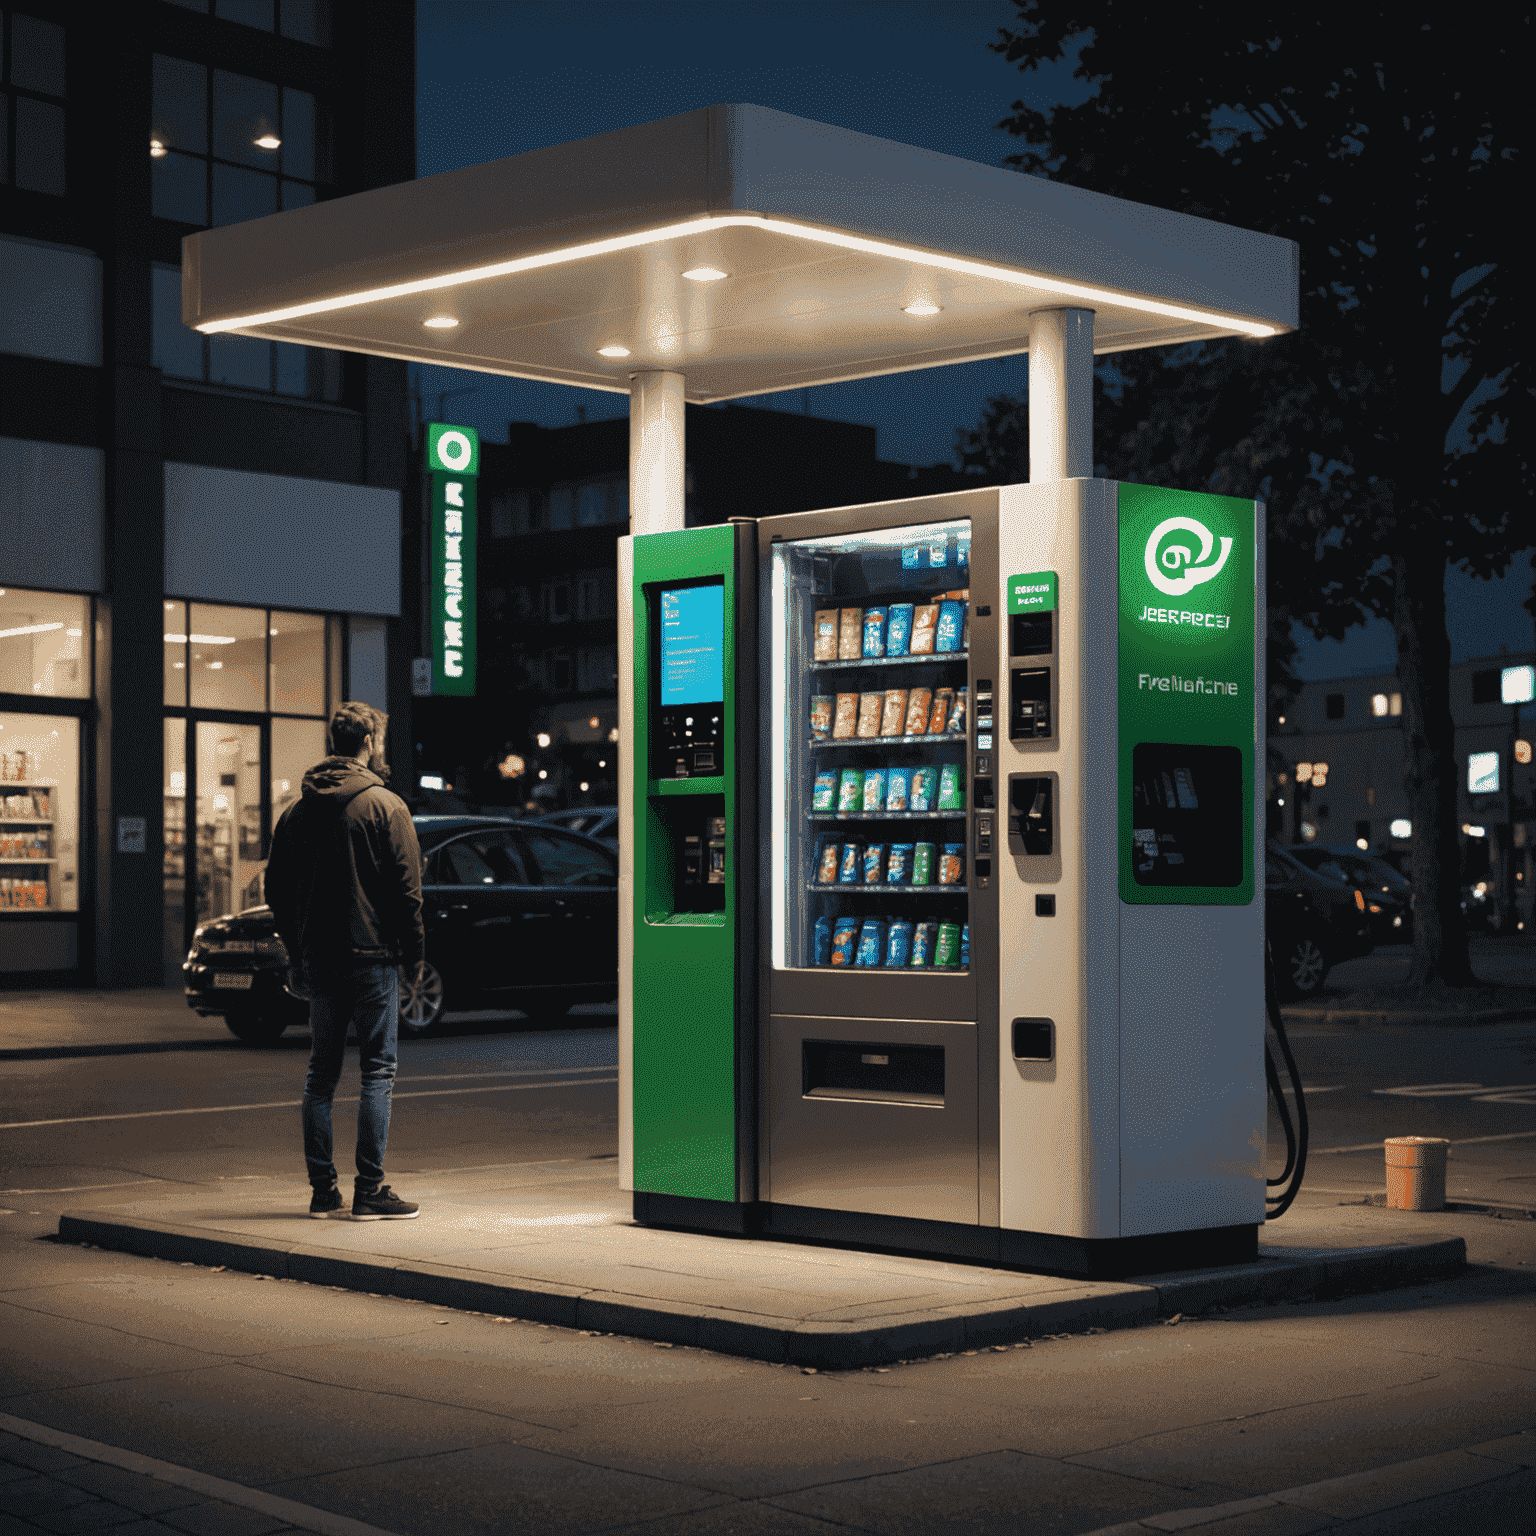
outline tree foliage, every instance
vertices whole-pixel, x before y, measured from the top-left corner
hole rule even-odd
[[[1472,28],[1453,13],[1194,4],[1175,12],[1098,0],[1059,6],[1016,0],[1017,22],[993,46],[1027,74],[1076,55],[1075,76],[1092,89],[1084,102],[1040,110],[1018,100],[1001,125],[1024,142],[1010,162],[1023,172],[1283,236],[1301,247],[1300,332],[1263,343],[1231,339],[1166,354],[1122,354],[1101,372],[1096,456],[1113,476],[1262,498],[1270,508],[1270,608],[1285,629],[1293,615],[1319,635],[1336,635],[1372,612],[1391,618],[1397,636],[1418,908],[1414,981],[1470,981],[1457,901],[1456,789],[1443,583],[1447,561],[1493,576],[1531,542],[1529,428],[1534,380],[1521,348],[1529,301],[1516,252],[1523,187],[1521,78],[1531,39],[1528,14]],[[997,472],[1016,452],[1025,425],[1021,403],[999,398],[960,446],[964,461]],[[1284,635],[1275,636],[1270,663],[1285,662]]]

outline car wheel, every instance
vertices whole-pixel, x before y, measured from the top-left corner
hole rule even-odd
[[[424,962],[418,974],[410,974],[403,967],[400,973],[399,1033],[416,1038],[428,1034],[441,1020],[446,1010],[446,988],[440,972],[429,962]]]
[[[1286,952],[1281,968],[1281,986],[1290,998],[1306,997],[1314,994],[1321,989],[1330,968],[1326,955],[1313,938],[1303,935],[1295,940]]]
[[[281,1037],[289,1021],[280,1013],[260,1013],[249,1011],[235,1011],[224,1014],[224,1022],[231,1033],[242,1042],[253,1045],[272,1045]]]

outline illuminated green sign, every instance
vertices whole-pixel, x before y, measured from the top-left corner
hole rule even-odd
[[[1052,611],[1056,610],[1058,595],[1058,579],[1056,571],[1046,571],[1011,576],[1007,582],[1007,612],[1011,614]]]
[[[433,669],[432,692],[435,696],[473,696],[476,690],[476,496],[479,452],[478,435],[474,429],[435,423],[428,426],[426,462],[428,471],[430,508],[429,610]]]
[[[1126,484],[1119,487],[1119,852],[1121,900],[1135,904],[1237,905],[1253,900],[1256,643],[1256,508],[1250,500]]]

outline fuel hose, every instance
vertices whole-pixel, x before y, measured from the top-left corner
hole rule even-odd
[[[1288,1041],[1279,1007],[1272,954],[1266,941],[1265,970],[1265,1000],[1268,1025],[1278,1043],[1295,1099],[1294,1123],[1268,1037],[1265,1043],[1265,1072],[1270,1094],[1274,1101],[1286,1143],[1286,1159],[1281,1175],[1265,1180],[1271,1192],[1266,1195],[1267,1220],[1277,1219],[1288,1210],[1300,1189],[1306,1165],[1309,1134],[1307,1112],[1300,1076]]]

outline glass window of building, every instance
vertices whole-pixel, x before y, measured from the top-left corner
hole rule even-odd
[[[318,187],[330,181],[330,116],[310,93],[272,82],[163,55],[154,56],[149,154],[152,162],[154,215],[191,225],[224,225],[315,202]]]
[[[188,666],[191,705],[195,709],[262,711],[266,706],[266,619],[265,610],[232,608],[193,603],[189,605]]]
[[[272,611],[270,615],[269,634],[270,662],[270,706],[274,713],[320,716],[324,715],[326,674],[325,661],[327,622],[321,615]]]
[[[79,910],[79,829],[80,721],[77,717],[0,711],[0,920],[25,912],[73,913]]]
[[[5,87],[0,92],[0,182],[27,191],[63,197],[66,191],[66,31],[57,23],[7,9],[0,12],[0,64]]]
[[[89,654],[87,648],[91,604],[88,597],[16,588],[0,588],[0,692],[36,697],[86,698],[90,692]]]
[[[179,378],[333,402],[341,401],[343,389],[342,356],[335,351],[229,335],[204,336],[181,323],[181,277],[179,268],[159,265],[152,268],[152,339],[154,364],[169,378]]]
[[[328,46],[330,41],[330,0],[168,0],[173,5],[205,15],[268,32],[276,31],[291,39],[319,46]]]

